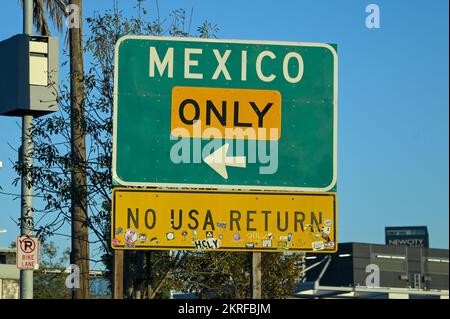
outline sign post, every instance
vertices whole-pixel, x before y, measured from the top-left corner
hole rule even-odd
[[[27,169],[22,175],[21,179],[21,235],[25,236],[29,236],[33,235],[33,231],[34,223],[32,213],[33,201],[32,203],[33,190],[31,184],[31,168],[33,164],[33,153],[34,143],[31,134],[33,115],[31,114],[24,114],[22,117],[22,135],[21,158],[24,165]],[[20,295],[21,299],[33,299],[33,269],[26,268],[21,270],[20,275]],[[33,0],[24,0],[23,9],[23,28],[24,34],[31,35],[33,32]]]
[[[252,252],[251,271],[252,271],[251,276],[251,298],[254,299],[261,299],[262,297],[262,292],[261,271],[261,257],[262,257],[260,252],[254,252],[253,254]]]
[[[116,299],[123,299],[123,277],[124,255],[124,251],[120,250],[115,250],[113,260],[114,258],[113,274],[114,278],[113,285],[113,298]]]

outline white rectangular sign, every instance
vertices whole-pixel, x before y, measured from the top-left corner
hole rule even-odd
[[[39,269],[39,259],[40,243],[38,238],[29,236],[23,236],[17,237],[16,244],[16,264],[18,269],[29,270],[35,270]]]

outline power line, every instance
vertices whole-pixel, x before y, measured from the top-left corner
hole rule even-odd
[[[19,194],[10,193],[6,192],[0,191],[0,195],[13,196],[17,197],[21,197],[21,195]],[[34,198],[45,198],[45,196],[41,195],[24,195],[24,197],[29,196],[33,197]]]

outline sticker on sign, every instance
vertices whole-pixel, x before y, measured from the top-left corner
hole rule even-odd
[[[337,86],[338,72],[336,46],[322,43],[309,43],[221,40],[135,36],[124,36],[116,43],[115,56],[113,139],[113,180],[115,185],[130,186],[190,188],[297,191],[323,192],[333,190],[337,181]]]

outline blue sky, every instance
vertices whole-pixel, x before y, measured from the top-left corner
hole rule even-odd
[[[217,24],[220,29],[217,36],[223,39],[240,39],[337,43],[339,56],[338,207],[339,241],[384,243],[384,227],[399,225],[425,225],[429,228],[431,248],[449,248],[449,161],[448,26],[448,0],[420,1],[416,0],[376,1],[347,0],[287,1],[246,1],[166,0],[159,3],[161,16],[167,17],[171,10],[181,8],[189,12],[194,7],[193,26],[197,26],[205,19]],[[0,159],[5,165],[0,171],[0,184],[4,192],[19,193],[20,189],[10,185],[15,177],[10,161],[18,157],[8,144],[18,147],[20,140],[20,119],[0,117]],[[0,247],[5,247],[14,239],[18,231],[12,219],[18,219],[20,212],[20,203],[14,197],[0,194],[0,228],[7,228],[9,232],[0,235]],[[22,17],[18,1],[6,1],[0,12],[0,39],[5,39],[22,31]],[[381,29],[366,29],[366,6],[371,3],[379,4],[381,14]],[[85,17],[111,7],[114,0],[85,0]],[[134,0],[119,0],[120,8],[128,14],[136,12]],[[146,0],[145,5],[151,17],[155,17],[155,0]],[[63,237],[54,237],[59,246],[68,246],[69,240]]]

